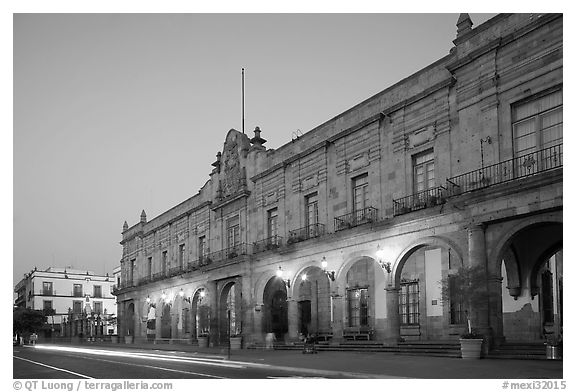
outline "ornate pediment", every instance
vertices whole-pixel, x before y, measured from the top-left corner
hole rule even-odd
[[[218,197],[222,200],[229,198],[245,190],[246,186],[246,177],[245,160],[246,154],[250,146],[247,136],[235,130],[230,130],[227,136],[220,162],[219,193]]]

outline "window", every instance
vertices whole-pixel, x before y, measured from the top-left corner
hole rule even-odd
[[[227,222],[227,248],[233,248],[240,244],[240,231],[239,216],[231,217]]]
[[[435,186],[434,157],[433,151],[429,149],[429,151],[419,154],[413,157],[414,177],[414,193],[422,192]]]
[[[350,327],[369,326],[368,317],[368,288],[360,288],[356,289],[347,290],[348,308],[348,326]]]
[[[94,293],[93,291],[93,296],[96,298],[101,298],[102,296],[102,287],[100,285],[96,285],[93,287]]]
[[[51,300],[44,300],[43,303],[43,310],[45,311],[49,311],[53,309],[53,304]]]
[[[404,325],[419,325],[419,284],[418,280],[413,280],[411,281],[405,281],[401,282],[401,287],[399,295],[399,304],[400,322]]]
[[[184,264],[185,252],[185,244],[180,244],[179,247],[178,259],[179,267],[182,268]]]
[[[82,313],[82,301],[73,301],[73,312],[74,314],[78,314]]]
[[[317,193],[313,193],[313,194],[306,196],[305,200],[306,206],[306,218],[306,226],[308,233],[307,233],[309,237],[315,237],[319,234],[318,231],[318,225],[319,221],[318,212],[318,197]]]
[[[97,301],[93,302],[94,308],[93,310],[95,314],[101,314],[102,312],[102,302],[95,302]]]
[[[163,275],[165,275],[167,271],[167,262],[168,264],[167,255],[167,251],[163,251],[162,254],[162,263],[161,268],[162,266],[162,271],[161,271]]]
[[[353,202],[353,210],[356,214],[363,212],[366,207],[369,207],[368,184],[368,176],[369,175],[365,174],[358,177],[352,178]]]
[[[147,275],[150,280],[152,277],[152,257],[148,257],[148,262]]]
[[[278,212],[277,208],[275,208],[268,211],[267,223],[268,231],[268,236],[275,245],[277,242],[276,238],[278,234]]]
[[[198,240],[198,257],[200,262],[202,262],[204,259],[206,255],[206,238],[205,236],[201,236]]]
[[[563,143],[563,104],[562,91],[557,91],[552,93],[515,106],[512,111],[514,154],[520,156]]]
[[[135,268],[136,259],[132,259],[130,262],[130,264],[129,269],[130,267],[129,274],[129,280],[128,278],[129,284],[131,284],[133,283]]]
[[[74,284],[73,287],[73,296],[76,297],[82,297],[83,295],[82,284]]]
[[[43,289],[42,294],[45,295],[53,295],[53,283],[51,282],[43,282]]]

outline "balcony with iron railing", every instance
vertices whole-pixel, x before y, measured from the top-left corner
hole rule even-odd
[[[320,223],[316,223],[298,229],[289,231],[289,237],[286,244],[291,244],[304,241],[322,236],[325,234],[325,225]]]
[[[419,210],[444,203],[447,195],[445,187],[440,186],[432,188],[398,199],[393,199],[394,209],[394,216],[400,215]]]
[[[449,195],[464,193],[526,177],[545,172],[554,169],[562,167],[563,163],[563,144],[560,144],[540,150],[491,165],[457,176],[446,179],[450,190]]]
[[[214,263],[221,263],[230,260],[235,259],[241,256],[249,254],[249,245],[245,243],[241,243],[234,246],[217,251],[207,254],[203,259],[201,264],[202,266],[207,265]]]
[[[270,250],[275,250],[282,246],[282,237],[276,235],[253,243],[253,253],[258,253]]]
[[[334,218],[334,225],[335,231],[339,231],[343,230],[348,229],[362,225],[375,222],[378,220],[378,209],[371,207],[368,207]]]
[[[446,187],[440,186],[398,199],[394,199],[394,216],[402,215],[411,212],[445,203],[447,198],[461,194],[520,179],[563,167],[563,144],[557,145],[526,154],[453,177],[446,179]]]

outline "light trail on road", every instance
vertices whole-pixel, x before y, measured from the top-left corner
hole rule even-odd
[[[92,377],[74,372],[73,372],[69,370],[56,367],[42,363],[24,358],[16,356],[13,356],[14,358],[32,363],[41,366],[45,367],[62,372],[68,373],[76,376],[88,379],[93,379]]]
[[[111,356],[115,357],[138,358],[153,359],[165,361],[192,363],[230,368],[242,369],[250,365],[254,365],[253,363],[249,363],[232,361],[227,361],[220,359],[191,357],[171,355],[166,355],[150,353],[139,353],[123,351],[95,349],[85,349],[73,347],[53,346],[36,345],[35,349],[67,352],[76,354],[81,353],[94,355]],[[265,367],[268,365],[257,365],[260,367]]]

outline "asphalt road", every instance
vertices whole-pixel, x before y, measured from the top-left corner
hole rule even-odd
[[[183,379],[228,379],[303,378],[318,378],[317,375],[284,368],[266,365],[195,356],[191,354],[179,352],[99,349],[58,346],[13,347],[13,379],[20,379]]]

